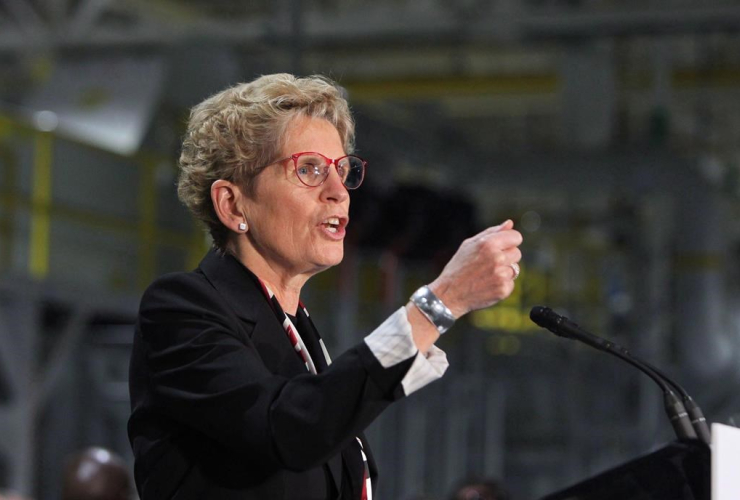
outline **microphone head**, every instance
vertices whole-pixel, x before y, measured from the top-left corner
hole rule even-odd
[[[543,306],[533,306],[530,312],[530,318],[534,323],[543,328],[550,329],[551,326],[555,324],[555,322],[553,319],[553,315],[557,316],[550,308]]]
[[[546,329],[559,336],[571,338],[572,334],[567,327],[566,329],[563,321],[567,321],[567,318],[561,316],[548,307],[542,306],[534,306],[530,312],[530,319],[539,326]]]

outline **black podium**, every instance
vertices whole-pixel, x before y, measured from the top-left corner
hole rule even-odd
[[[547,496],[540,500],[710,500],[710,450],[707,445],[699,442],[681,442],[671,443],[658,450],[606,471],[573,486]]]

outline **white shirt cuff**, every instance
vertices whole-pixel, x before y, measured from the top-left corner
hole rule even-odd
[[[403,390],[407,396],[428,384],[442,377],[449,365],[445,352],[435,346],[431,347],[425,356],[417,349],[412,336],[412,329],[407,317],[406,307],[401,307],[369,335],[364,340],[374,355],[385,369],[409,358],[416,357],[402,381]]]

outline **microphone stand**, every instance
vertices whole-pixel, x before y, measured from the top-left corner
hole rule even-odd
[[[632,356],[628,350],[610,341],[603,339],[584,330],[566,317],[559,315],[547,307],[535,306],[530,313],[530,317],[537,325],[547,329],[559,336],[580,341],[592,347],[615,356],[634,366],[652,379],[662,389],[664,396],[664,404],[666,412],[676,435],[681,440],[698,439],[708,444],[710,443],[709,430],[704,417],[699,408],[685,391],[669,378],[650,365]],[[691,419],[687,409],[668,384],[674,387],[682,395],[683,399],[691,410]]]

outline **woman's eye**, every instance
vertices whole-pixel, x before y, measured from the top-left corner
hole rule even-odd
[[[305,164],[301,166],[300,166],[298,171],[300,176],[301,175],[316,175],[317,171],[317,167],[315,165],[311,164]]]

